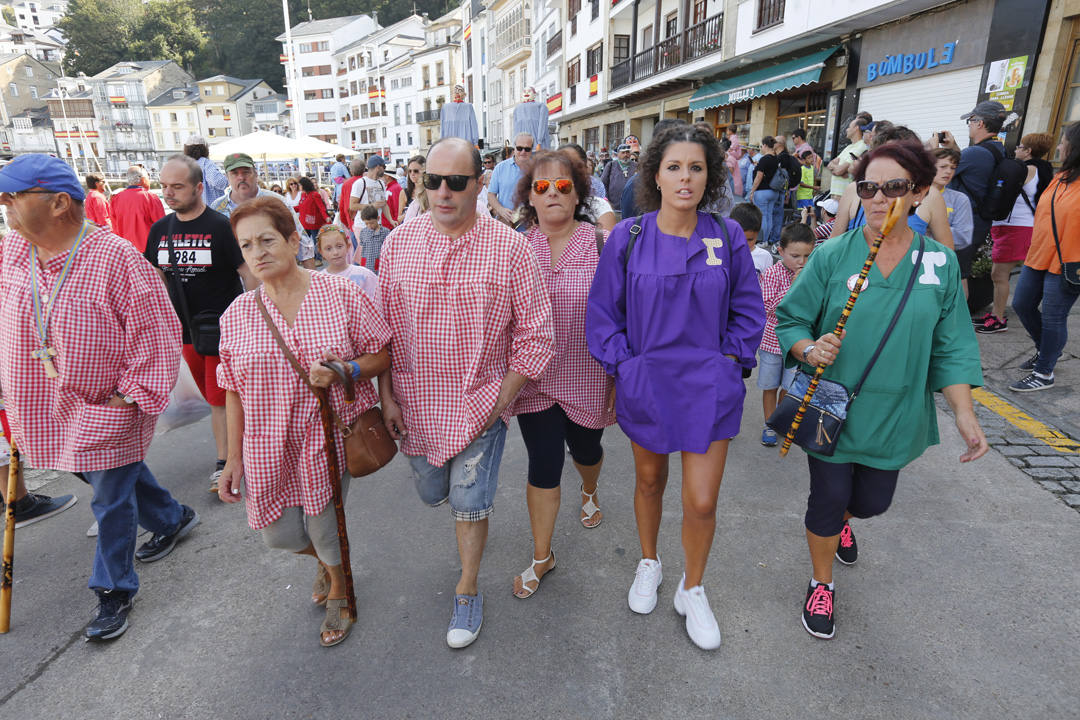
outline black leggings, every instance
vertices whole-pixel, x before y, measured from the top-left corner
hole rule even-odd
[[[899,470],[883,470],[853,463],[837,463],[820,460],[808,455],[811,485],[804,525],[811,533],[823,537],[838,535],[842,531],[845,511],[850,512],[854,517],[866,518],[882,514],[888,509],[894,494],[899,474]]]
[[[531,486],[547,489],[559,488],[564,461],[565,446],[569,447],[570,456],[581,466],[594,466],[604,458],[601,443],[603,429],[586,428],[571,421],[559,404],[554,404],[550,408],[538,412],[521,414],[517,416],[529,459],[528,482]]]

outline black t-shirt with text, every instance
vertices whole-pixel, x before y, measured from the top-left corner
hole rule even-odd
[[[223,313],[243,289],[237,269],[245,263],[227,217],[207,207],[197,219],[182,222],[172,213],[156,221],[151,227],[144,256],[152,264],[165,272],[173,305],[184,327],[184,343],[191,342],[182,309],[175,295],[174,273],[178,275],[190,317],[209,311]],[[167,235],[171,237],[175,256],[175,270],[171,258]]]

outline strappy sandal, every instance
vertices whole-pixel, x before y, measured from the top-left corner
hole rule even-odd
[[[592,493],[586,493],[581,485],[581,494],[587,498],[586,502],[582,506],[582,511],[586,516],[579,519],[585,528],[590,529],[597,527],[602,523],[603,516],[594,500],[597,489]],[[592,522],[594,517],[596,522]]]
[[[535,570],[535,565],[546,563],[549,559],[552,563],[549,569],[545,572],[545,576],[556,568],[555,556],[552,550],[547,557],[538,561],[534,558],[528,569],[518,576],[522,582],[521,588],[524,594],[520,594],[515,590],[513,594],[517,599],[526,599],[530,597],[539,589],[541,578],[536,575]],[[536,588],[530,588],[527,583],[536,582]]]
[[[318,606],[324,606],[326,605],[331,586],[329,574],[324,565],[320,562],[318,566],[317,574],[312,589],[312,603]],[[321,597],[321,600],[317,599]]]
[[[334,598],[326,600],[326,615],[320,627],[320,644],[324,647],[331,647],[344,641],[349,635],[354,622],[348,615],[341,617],[341,609],[348,609],[348,600],[344,598]],[[338,639],[328,642],[324,640],[323,633],[343,632]]]

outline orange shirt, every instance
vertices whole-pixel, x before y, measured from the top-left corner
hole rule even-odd
[[[141,252],[145,251],[150,228],[153,223],[165,215],[164,208],[157,196],[139,186],[130,186],[124,190],[114,194],[110,200],[111,217],[114,231],[129,241]]]
[[[1080,183],[1063,183],[1059,172],[1044,191],[1036,208],[1031,244],[1024,264],[1036,270],[1047,270],[1055,274],[1061,274],[1061,269],[1057,250],[1055,246],[1051,213],[1051,202],[1053,202],[1061,253],[1065,262],[1080,262]]]

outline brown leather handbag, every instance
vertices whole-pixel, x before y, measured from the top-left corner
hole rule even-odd
[[[381,410],[376,406],[365,411],[349,428],[330,404],[328,390],[312,384],[308,374],[288,347],[265,307],[260,292],[256,292],[255,297],[259,310],[277,344],[294,369],[328,412],[321,413],[324,419],[330,417],[342,434],[345,446],[347,469],[352,477],[361,477],[375,472],[389,463],[398,451],[396,443],[386,430]],[[343,364],[334,362],[323,362],[324,366],[338,374],[344,386],[346,401],[352,403],[355,399],[355,391],[352,374]]]

